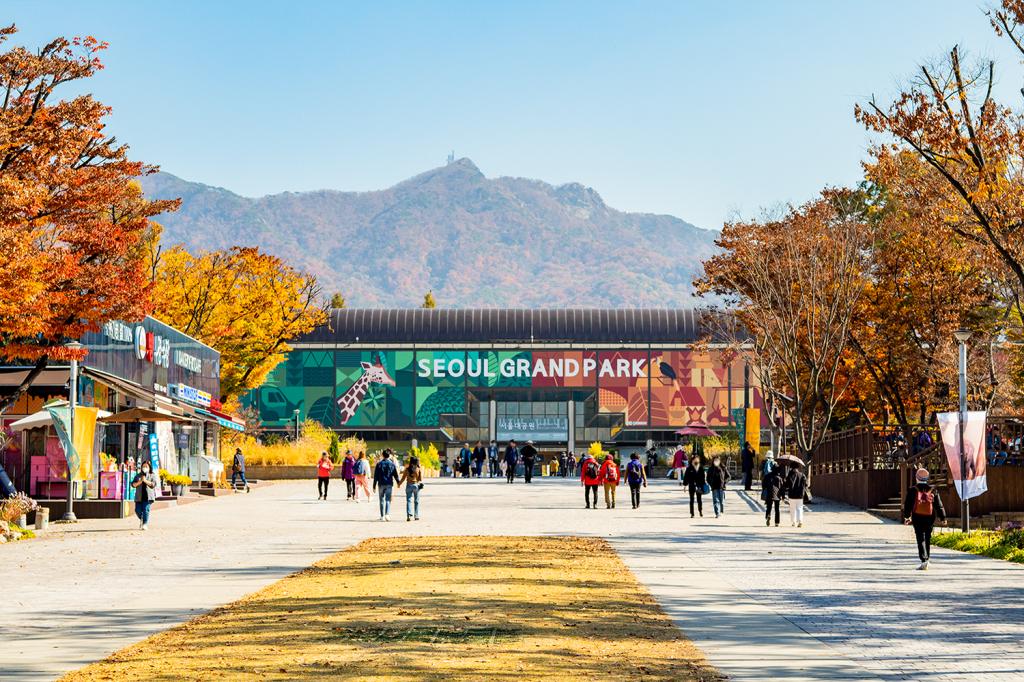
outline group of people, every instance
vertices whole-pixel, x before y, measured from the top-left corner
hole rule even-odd
[[[622,479],[619,465],[614,453],[607,453],[600,463],[593,454],[586,453],[579,462],[581,484],[584,488],[585,504],[587,509],[596,509],[598,505],[598,488],[603,487],[606,508],[611,509],[616,507],[616,491]],[[647,486],[646,471],[637,454],[633,453],[625,469],[625,477],[630,489],[632,509],[638,509],[640,502],[640,489]]]
[[[441,476],[469,478],[483,478],[486,464],[486,478],[502,477],[510,484],[515,480],[519,465],[523,467],[523,478],[526,483],[531,483],[537,465],[544,463],[532,441],[528,441],[521,448],[515,440],[510,440],[502,450],[497,441],[493,440],[486,447],[480,440],[472,447],[465,441],[452,463],[446,457],[441,463]],[[556,457],[551,457],[547,462],[551,476],[572,477],[576,475],[577,460],[573,452],[563,452]]]
[[[346,486],[346,500],[359,501],[359,492],[363,493],[365,501],[369,501],[371,491],[369,481],[372,466],[370,460],[364,452],[360,452],[355,457],[351,451],[347,451],[341,463],[341,476]],[[323,452],[317,466],[318,492],[318,500],[326,500],[333,470],[336,466],[327,452]]]
[[[347,450],[341,464],[341,476],[346,485],[347,500],[360,502],[360,492],[367,503],[371,496],[371,489],[377,492],[381,521],[390,521],[390,513],[394,487],[406,484],[406,501],[407,521],[420,520],[420,492],[423,488],[423,471],[417,456],[410,456],[400,472],[392,450],[386,448],[375,466],[371,466],[371,461],[363,451],[356,456]],[[322,452],[318,465],[318,500],[326,500],[332,475],[335,465],[327,452]]]
[[[803,463],[795,457],[789,456],[776,459],[772,451],[767,451],[763,465],[761,483],[762,487],[761,498],[764,502],[766,526],[770,526],[774,512],[774,524],[777,528],[780,524],[780,504],[785,501],[789,506],[791,525],[795,527],[803,527],[804,505],[810,495],[806,476],[803,470]]]

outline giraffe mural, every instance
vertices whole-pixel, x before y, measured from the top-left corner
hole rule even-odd
[[[339,425],[345,425],[357,411],[371,383],[392,386],[396,386],[396,382],[378,358],[373,364],[364,361],[360,363],[363,372],[348,390],[337,399],[337,403],[339,416],[338,421]]]

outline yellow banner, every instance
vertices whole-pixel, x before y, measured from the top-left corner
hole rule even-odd
[[[745,411],[745,440],[749,442],[756,453],[760,455],[760,410],[757,408],[747,408]]]
[[[74,446],[79,455],[80,461],[77,475],[74,480],[88,480],[94,476],[93,466],[94,454],[94,442],[98,411],[97,407],[76,407],[74,425]]]

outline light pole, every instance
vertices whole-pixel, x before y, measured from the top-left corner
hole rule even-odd
[[[78,362],[76,353],[84,346],[74,339],[64,347],[73,354],[70,363],[69,390],[69,447],[74,451],[75,415],[77,404]],[[73,510],[74,473],[71,469],[70,463],[67,465],[67,487],[66,510],[62,517],[64,522],[78,522]]]
[[[296,443],[299,438],[299,418],[300,410],[295,408],[294,412],[295,432],[294,439]]]
[[[959,411],[958,415],[959,447],[961,486],[960,490],[961,500],[961,530],[965,533],[969,532],[969,500],[964,499],[966,484],[966,460],[964,438],[964,425],[967,414],[967,349],[966,344],[972,334],[971,330],[960,329],[953,333],[959,345]]]

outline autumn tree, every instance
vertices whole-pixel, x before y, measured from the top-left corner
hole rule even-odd
[[[287,342],[325,322],[327,315],[316,278],[296,271],[278,258],[261,252],[256,248],[236,248],[193,255],[179,245],[163,252],[156,269],[155,295],[158,316],[165,322],[217,349],[221,354],[221,400],[227,402],[262,384],[269,372],[282,360],[290,349]]]
[[[59,37],[35,52],[19,46],[0,53],[0,291],[0,357],[35,363],[31,372],[16,392],[0,401],[0,412],[15,402],[51,359],[69,359],[65,344],[111,319],[141,319],[151,308],[143,245],[151,216],[176,208],[177,202],[145,200],[135,179],[157,169],[127,158],[127,147],[106,133],[104,121],[110,110],[87,93],[60,100],[60,92],[82,90],[81,83],[103,67],[98,55],[107,45],[90,37],[70,40]],[[14,25],[0,29],[0,45],[17,32]]]
[[[771,390],[790,404],[797,449],[806,458],[810,458],[823,438],[845,387],[836,381],[845,356],[853,313],[865,286],[864,246],[868,237],[866,226],[848,209],[849,194],[831,190],[812,202],[786,211],[781,217],[759,221],[726,223],[717,244],[722,252],[705,262],[703,275],[696,283],[699,292],[719,295],[754,339],[758,363],[772,368]]]
[[[955,330],[967,325],[980,330],[986,326],[983,312],[995,300],[984,268],[980,267],[967,240],[943,230],[931,208],[949,189],[940,183],[925,184],[920,178],[932,172],[917,156],[905,151],[895,155],[883,150],[880,156],[866,166],[867,180],[853,197],[860,199],[862,218],[873,225],[867,249],[866,287],[855,308],[850,333],[850,346],[854,355],[850,366],[851,392],[858,396],[870,421],[872,409],[895,421],[910,443],[913,425],[926,423],[931,412],[949,403],[942,389],[955,381]]]
[[[424,298],[423,305],[422,303],[421,308],[428,309],[432,309],[436,308],[436,301],[434,296],[431,289],[431,291],[428,291]]]
[[[330,308],[335,309],[342,309],[346,307],[346,301],[343,295],[339,292],[335,292],[332,296],[330,302]]]

